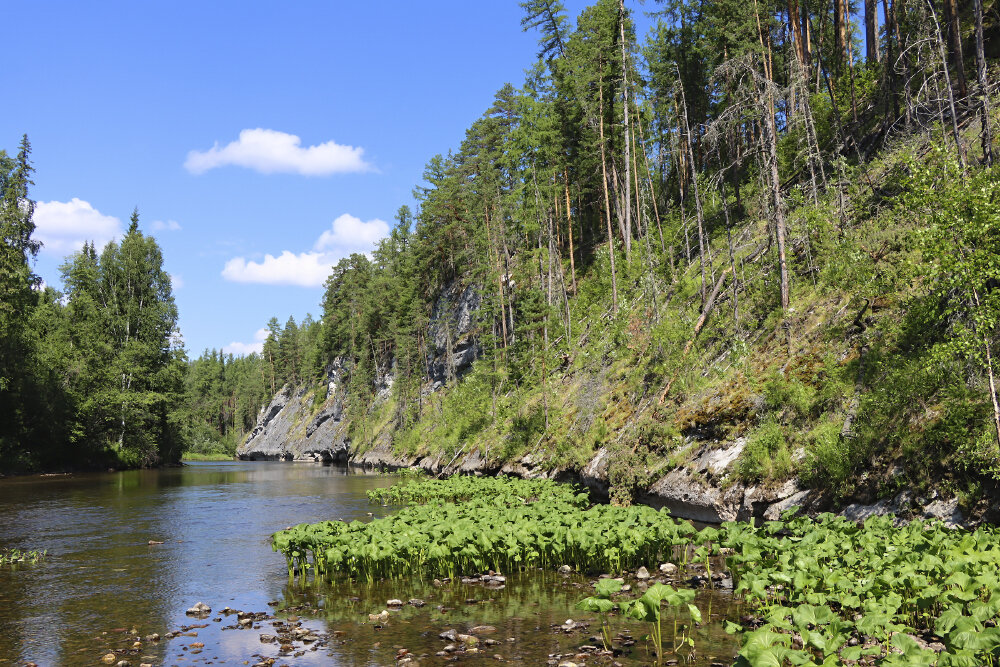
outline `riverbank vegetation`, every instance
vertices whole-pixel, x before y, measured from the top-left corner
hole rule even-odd
[[[62,264],[62,290],[43,284],[31,267],[41,243],[34,239],[33,202],[29,196],[32,174],[29,140],[24,136],[15,158],[0,150],[0,364],[0,471],[103,466],[141,466],[178,460],[182,448],[181,425],[177,418],[184,372],[183,351],[177,339],[177,313],[159,245],[139,229],[139,211],[133,211],[126,233],[100,250],[88,242]]]
[[[630,576],[640,567],[690,585],[731,587],[736,604],[725,621],[728,631],[741,636],[740,665],[839,665],[843,664],[934,665],[992,664],[1000,647],[1000,632],[994,621],[1000,610],[1000,532],[992,526],[970,531],[948,528],[938,521],[897,524],[892,516],[873,517],[860,524],[827,513],[816,518],[798,517],[762,524],[729,522],[700,529],[649,507],[590,506],[585,496],[567,486],[559,493],[546,482],[536,482],[537,494],[524,494],[526,481],[490,480],[482,485],[482,498],[455,503],[433,500],[456,497],[483,481],[476,478],[451,478],[439,484],[455,490],[414,495],[428,504],[409,505],[391,516],[367,522],[303,524],[274,534],[273,546],[288,558],[289,574],[370,581],[386,578],[456,577],[484,572],[509,573],[535,568],[554,569],[566,565],[590,575]],[[695,599],[692,590],[677,590],[643,572],[636,583],[638,593],[600,578],[593,595],[581,601],[583,609],[602,614],[604,641],[611,643],[610,625],[632,618],[656,625],[654,644],[661,645],[660,603],[683,608]],[[701,610],[689,608],[691,624],[702,622]]]

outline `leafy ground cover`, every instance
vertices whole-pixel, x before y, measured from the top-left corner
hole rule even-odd
[[[682,578],[695,563],[709,573],[699,581],[712,583],[712,566],[730,576],[740,615],[727,622],[727,629],[741,638],[739,665],[993,665],[1000,654],[1000,532],[992,526],[970,531],[948,529],[939,522],[915,522],[898,526],[892,517],[870,518],[861,525],[833,515],[791,518],[762,525],[730,522],[701,529],[650,507],[588,506],[586,494],[548,482],[498,479],[454,478],[409,484],[388,497],[410,502],[437,501],[406,506],[394,515],[368,522],[302,524],[273,535],[273,547],[287,556],[290,575],[310,573],[328,579],[372,580],[387,578],[448,576],[486,571],[510,572],[567,565],[581,572],[617,574],[667,561],[677,564]],[[653,585],[633,600],[606,585],[581,604],[602,615],[617,614],[655,624],[654,641],[660,644],[659,604],[687,605],[689,594]],[[444,498],[464,499],[463,503],[443,502]],[[690,609],[692,623],[701,618]]]

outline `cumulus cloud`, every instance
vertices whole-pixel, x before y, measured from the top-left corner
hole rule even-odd
[[[223,277],[234,282],[257,283],[277,285],[293,285],[305,287],[316,287],[322,285],[335,261],[331,261],[325,253],[309,252],[295,254],[286,250],[276,257],[267,253],[261,262],[249,261],[242,257],[236,257],[226,262],[222,272]]]
[[[372,251],[377,243],[389,234],[389,225],[383,220],[376,218],[366,222],[348,214],[343,214],[332,222],[330,229],[324,230],[314,244],[311,251],[296,253],[286,250],[277,256],[267,253],[261,261],[253,261],[239,256],[226,262],[222,272],[223,277],[234,282],[321,287],[334,265],[341,259],[355,252],[364,253]]]
[[[151,223],[151,229],[154,231],[178,231],[182,229],[181,225],[177,221],[173,220],[161,221],[163,220],[156,220]]]
[[[115,217],[102,214],[88,202],[74,197],[68,202],[53,201],[36,203],[33,220],[36,226],[35,238],[43,243],[42,252],[63,255],[80,249],[86,241],[94,241],[98,249],[123,232],[121,221]]]
[[[262,328],[256,331],[254,337],[254,342],[248,343],[235,341],[223,346],[222,351],[227,354],[242,355],[247,355],[253,353],[260,354],[268,334],[268,329]]]
[[[200,174],[214,168],[231,165],[249,168],[265,174],[280,172],[314,176],[367,171],[373,167],[363,159],[363,148],[337,144],[333,141],[306,147],[302,147],[300,137],[275,130],[258,128],[241,130],[239,139],[221,147],[217,141],[212,148],[205,151],[191,150],[183,166],[191,173]]]
[[[314,250],[319,252],[334,250],[346,255],[353,251],[366,252],[374,248],[377,242],[389,234],[389,225],[384,221],[378,218],[365,222],[349,214],[343,214],[332,222],[331,228],[322,233],[314,245]]]

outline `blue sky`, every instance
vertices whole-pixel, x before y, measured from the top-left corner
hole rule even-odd
[[[521,32],[517,1],[217,3],[191,2],[24,2],[5,5],[5,104],[0,106],[0,146],[12,152],[23,132],[33,143],[37,234],[46,244],[35,269],[49,284],[60,285],[58,266],[85,238],[105,242],[123,229],[134,206],[139,208],[142,230],[157,237],[174,280],[182,334],[193,356],[210,347],[244,351],[272,315],[284,323],[288,316],[320,315],[323,264],[353,250],[366,250],[389,227],[400,204],[409,204],[428,158],[458,145],[470,123],[488,107],[495,91],[508,81],[517,86],[534,59],[537,36]],[[566,2],[574,18],[586,3]]]

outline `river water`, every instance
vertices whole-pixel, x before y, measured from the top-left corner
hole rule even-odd
[[[511,577],[503,591],[456,584],[440,588],[418,581],[387,583],[374,586],[289,582],[283,556],[272,551],[268,539],[272,532],[297,523],[329,519],[364,520],[389,510],[368,505],[365,490],[393,483],[391,478],[351,473],[343,468],[284,463],[212,462],[167,469],[0,479],[0,546],[48,551],[47,557],[36,565],[0,566],[0,664],[97,665],[110,651],[136,665],[253,664],[272,656],[278,665],[393,665],[399,651],[410,651],[428,665],[441,663],[439,632],[487,623],[497,626],[495,645],[461,657],[464,663],[546,664],[552,655],[572,655],[599,627],[564,633],[557,628],[575,613],[572,606],[590,587],[582,578],[539,573]],[[324,639],[295,653],[278,653],[278,645],[261,643],[260,633],[271,630],[267,620],[239,630],[235,618],[217,613],[224,607],[271,614],[314,628]],[[388,597],[426,600],[424,608],[407,606],[386,622],[371,622],[367,614],[381,612]],[[721,655],[733,656],[731,642],[721,639],[718,622],[701,631]],[[195,602],[206,602],[215,612],[203,620],[184,615]],[[716,657],[707,650],[695,662],[706,665]],[[720,596],[713,601],[721,615],[729,602]],[[638,649],[633,659],[642,664],[645,653]],[[158,641],[145,639],[154,632],[163,638]],[[170,631],[187,633],[168,639]]]

